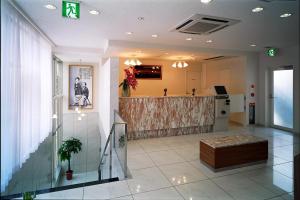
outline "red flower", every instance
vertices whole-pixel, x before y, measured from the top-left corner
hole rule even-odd
[[[130,67],[126,69],[124,69],[125,75],[125,79],[123,83],[123,84],[127,84],[130,87],[135,90],[137,86],[137,84],[138,84],[136,79],[135,76],[136,71],[134,67],[130,66],[132,67]]]

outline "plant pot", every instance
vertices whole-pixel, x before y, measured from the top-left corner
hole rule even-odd
[[[67,172],[66,170],[66,179],[68,180],[72,180],[72,176],[73,172],[72,170],[68,170]]]
[[[130,87],[127,87],[125,90],[123,87],[122,92],[122,97],[130,97]]]

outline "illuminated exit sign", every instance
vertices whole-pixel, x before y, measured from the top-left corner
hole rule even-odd
[[[62,16],[65,17],[75,19],[79,19],[80,17],[80,4],[79,2],[69,1],[62,1]]]
[[[271,57],[275,57],[277,55],[278,49],[274,48],[268,48],[266,54],[267,52],[267,55]]]

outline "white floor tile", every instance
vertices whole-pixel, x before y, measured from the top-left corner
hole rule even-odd
[[[199,150],[196,150],[195,145],[189,145],[191,146],[186,146],[179,148],[174,149],[178,155],[184,159],[185,161],[189,161],[198,160],[199,158]]]
[[[142,147],[145,152],[153,152],[166,150],[170,149],[170,147],[164,143],[162,142],[157,139],[149,139],[147,140],[148,139],[140,141],[139,142],[140,146]]]
[[[84,199],[107,199],[119,197],[128,195],[132,194],[130,192],[127,184],[126,181],[119,181],[117,182],[113,182],[105,184],[102,184],[84,187]]]
[[[146,168],[156,166],[147,154],[135,154],[133,155],[129,155],[128,158],[128,166],[130,170],[132,170]]]
[[[233,169],[231,169],[220,171],[215,172],[210,168],[206,165],[201,162],[200,160],[198,160],[189,162],[191,164],[196,168],[201,171],[204,175],[210,178],[218,177],[226,175],[233,174],[240,172],[240,170],[239,168]]]
[[[186,163],[179,163],[168,165],[160,166],[160,168],[163,173],[173,185],[178,185],[193,182],[201,180],[207,179],[207,177],[197,169],[195,168],[190,164],[185,162]]]
[[[213,179],[213,181],[228,193],[236,199],[247,200],[261,200],[276,197],[277,195],[260,185],[246,177],[239,174],[233,174],[235,175],[230,175]]]
[[[174,150],[169,150],[165,151],[153,152],[149,153],[149,155],[156,165],[163,165],[175,163],[182,162],[184,162],[184,159],[179,156]]]
[[[154,168],[149,168],[137,170],[133,170],[131,171],[132,175],[133,178],[127,181],[132,194],[144,192],[158,189],[168,187],[172,186],[171,185],[170,183],[160,171],[157,167],[152,167]]]
[[[183,200],[182,196],[177,192],[175,188],[171,187],[171,188],[160,189],[158,190],[142,193],[134,195],[134,199],[137,200]]]
[[[176,186],[176,188],[186,200],[232,200],[232,198],[215,184],[212,181],[208,180],[205,180],[193,183],[192,183]]]
[[[131,142],[133,141],[129,141],[127,145],[127,149],[128,155],[134,155],[136,154],[145,153],[145,152],[138,142],[137,141]]]
[[[132,196],[125,196],[121,197],[110,199],[111,200],[134,200]]]
[[[250,179],[264,187],[265,187],[270,190],[276,194],[280,195],[288,192],[292,192],[293,190],[293,180],[277,172],[271,168],[262,168],[257,170],[249,171],[242,174],[246,176]]]

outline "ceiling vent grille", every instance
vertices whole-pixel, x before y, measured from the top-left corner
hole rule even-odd
[[[222,59],[226,57],[224,56],[218,56],[214,57],[203,59],[207,61],[212,60]]]
[[[209,34],[219,31],[232,25],[236,24],[241,21],[238,20],[225,18],[209,16],[207,15],[195,14],[186,20],[182,23],[178,25],[170,31],[176,31],[181,33],[192,34],[206,35]]]

